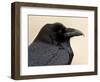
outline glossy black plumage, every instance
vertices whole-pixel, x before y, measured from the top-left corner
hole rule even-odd
[[[84,35],[82,34],[84,33],[82,33],[78,30],[71,28],[66,28],[63,24],[59,23],[55,23],[53,24],[47,24],[43,27],[42,28],[33,42],[29,45],[28,50],[28,66],[37,66],[52,65],[67,65],[71,64],[73,56],[74,55],[72,49],[70,45],[70,38],[74,36]]]

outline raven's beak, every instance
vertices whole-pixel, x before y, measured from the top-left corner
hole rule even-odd
[[[76,29],[70,28],[66,28],[66,33],[64,35],[67,37],[71,37],[84,35],[82,32]]]

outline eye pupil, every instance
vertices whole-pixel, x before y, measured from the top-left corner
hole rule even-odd
[[[63,32],[61,31],[63,30],[59,30],[59,33]]]

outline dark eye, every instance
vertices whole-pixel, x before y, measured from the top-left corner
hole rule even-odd
[[[57,32],[59,33],[63,33],[62,34],[66,32],[66,30],[65,29],[61,29]]]
[[[60,33],[64,32],[62,30],[58,30],[59,34]]]

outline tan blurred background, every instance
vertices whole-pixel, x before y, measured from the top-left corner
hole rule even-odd
[[[88,18],[82,17],[69,17],[53,16],[39,16],[29,15],[28,18],[29,22],[28,20],[28,26],[29,30],[28,34],[29,32],[28,36],[29,38],[28,40],[29,46],[33,40],[34,41],[35,38],[40,30],[44,25],[48,23],[52,23],[59,22],[63,24],[67,27],[74,28],[79,30],[83,32],[85,36],[80,36],[71,38],[71,43],[70,41],[71,45],[72,49],[73,49],[74,55],[72,63],[73,65],[75,64],[84,65],[82,64],[87,64],[88,62],[88,42],[87,44],[88,40],[87,42],[88,27]]]

